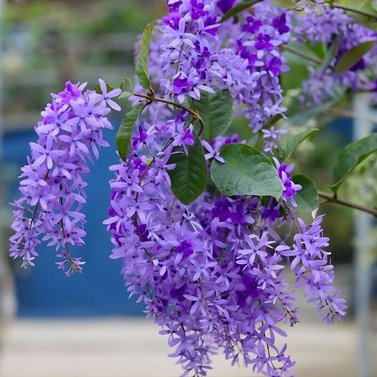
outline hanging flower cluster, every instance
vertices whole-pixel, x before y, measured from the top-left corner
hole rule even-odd
[[[294,363],[287,353],[287,346],[278,346],[277,338],[284,335],[283,324],[295,325],[298,321],[297,290],[302,289],[307,299],[316,306],[320,316],[329,323],[344,316],[346,305],[333,285],[334,271],[330,263],[329,240],[323,235],[322,214],[306,224],[297,211],[315,214],[318,208],[318,196],[314,183],[306,176],[293,176],[294,165],[285,162],[300,143],[310,136],[311,131],[285,138],[287,130],[277,122],[285,118],[282,83],[282,73],[289,70],[284,51],[296,52],[289,43],[322,43],[329,55],[319,69],[312,69],[310,78],[303,84],[302,100],[317,104],[335,87],[374,90],[377,73],[373,67],[375,33],[357,24],[342,11],[313,0],[295,2],[304,14],[274,6],[268,1],[259,2],[246,11],[240,2],[233,0],[167,0],[169,13],[156,24],[153,34],[153,23],[146,28],[141,40],[136,63],[137,89],[129,95],[133,108],[122,121],[116,138],[120,161],[109,169],[113,172],[108,218],[103,222],[108,228],[113,246],[111,258],[123,260],[122,272],[129,294],[145,305],[145,311],[162,329],[185,376],[205,376],[210,368],[212,354],[220,350],[233,364],[240,361],[257,372],[273,377],[291,376]],[[107,119],[110,109],[121,110],[112,98],[122,94],[120,89],[111,90],[100,80],[101,95],[68,82],[64,92],[53,96],[53,101],[42,114],[44,118],[36,127],[39,142],[31,144],[31,156],[22,171],[20,187],[22,198],[14,203],[16,219],[12,226],[16,233],[11,239],[11,257],[22,257],[24,265],[33,265],[37,246],[43,240],[56,247],[62,260],[57,265],[68,274],[81,270],[82,260],[70,255],[68,245],[83,245],[85,217],[80,211],[85,201],[85,175],[89,170],[87,162],[98,155],[97,147],[107,145],[102,136],[102,128],[112,128]],[[227,137],[234,115],[244,116],[250,126],[250,140],[241,140],[238,134]],[[354,64],[349,64],[348,52],[360,47],[366,51]],[[228,14],[238,4],[240,10],[236,19]],[[295,276],[294,287],[288,284],[288,276]]]
[[[307,227],[302,220],[299,232],[295,235],[293,245],[289,246],[289,236],[281,239],[271,226],[292,221],[284,218],[284,200],[293,200],[294,194],[301,187],[292,183],[289,172],[293,166],[280,165],[279,172],[285,188],[282,201],[263,204],[258,197],[216,197],[206,192],[190,206],[185,206],[177,200],[171,190],[170,174],[176,168],[170,161],[174,153],[185,155],[185,150],[194,143],[191,127],[180,130],[179,119],[174,122],[151,126],[140,121],[138,134],[132,140],[133,150],[127,162],[110,167],[116,176],[111,182],[111,202],[107,224],[112,236],[114,247],[111,257],[123,259],[122,273],[131,296],[137,295],[137,302],[144,302],[147,314],[163,327],[161,333],[169,335],[169,344],[176,349],[170,356],[177,357],[187,375],[205,375],[210,366],[210,356],[216,348],[221,348],[226,358],[234,363],[242,361],[259,372],[274,376],[290,374],[293,363],[286,354],[286,346],[279,348],[275,343],[276,337],[285,335],[280,323],[295,324],[298,320],[293,289],[289,287],[283,270],[287,262],[297,277],[297,286],[306,285],[308,300],[316,303],[320,313],[329,322],[344,314],[344,300],[338,298],[337,293],[331,285],[333,275],[332,266],[328,264],[327,238],[322,237],[321,216]],[[220,147],[239,141],[235,135],[232,139],[217,138],[213,146],[203,142],[210,152],[206,155],[209,160],[213,159]]]
[[[154,82],[161,86],[165,95],[174,95],[180,103],[188,96],[194,99],[200,99],[200,90],[211,92],[215,89],[228,89],[239,105],[246,105],[244,112],[255,132],[259,130],[275,116],[285,111],[279,77],[281,71],[285,70],[284,59],[281,54],[280,47],[288,42],[290,27],[289,14],[267,4],[256,4],[254,16],[249,15],[243,23],[234,23],[230,20],[220,25],[220,15],[235,2],[218,2],[218,9],[212,0],[194,1],[168,1],[169,13],[162,21],[156,41],[151,45],[151,75]],[[226,45],[222,44],[226,40]]]
[[[105,83],[101,80],[102,95],[90,90],[84,91],[86,84],[73,84],[68,82],[64,91],[58,94],[52,94],[53,100],[42,113],[43,120],[34,127],[39,139],[36,143],[30,143],[31,154],[26,165],[22,169],[20,189],[23,196],[13,203],[15,220],[12,225],[15,233],[10,239],[11,243],[10,255],[15,258],[22,258],[24,267],[34,264],[34,260],[38,253],[36,248],[43,240],[50,246],[55,246],[61,261],[56,264],[69,275],[75,272],[80,272],[84,263],[81,259],[72,257],[68,249],[68,245],[80,246],[83,244],[85,217],[81,210],[85,200],[85,182],[84,177],[89,171],[88,161],[99,156],[98,147],[110,145],[103,138],[103,129],[112,127],[107,118],[112,106],[115,110],[121,109],[111,98],[121,94],[120,88],[108,93]]]
[[[312,104],[319,105],[329,99],[336,97],[339,91],[349,90],[354,92],[358,90],[373,91],[377,93],[374,79],[377,74],[377,68],[375,63],[377,59],[377,33],[355,22],[350,16],[345,14],[340,9],[325,7],[324,12],[320,14],[314,12],[303,17],[298,18],[297,23],[294,29],[298,41],[303,42],[308,41],[314,45],[320,43],[325,43],[329,48],[327,60],[327,64],[319,67],[310,69],[310,78],[303,83],[303,93],[300,99],[309,106]],[[355,63],[348,67],[343,68],[337,67],[341,59],[349,52],[361,45],[368,46],[365,51]]]

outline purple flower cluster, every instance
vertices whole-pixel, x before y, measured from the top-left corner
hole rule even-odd
[[[334,319],[345,314],[345,300],[339,297],[339,292],[333,288],[333,276],[334,278],[333,266],[328,263],[329,252],[324,249],[328,246],[329,239],[322,235],[323,231],[321,225],[324,216],[318,216],[313,223],[308,226],[300,219],[298,219],[301,229],[299,233],[294,236],[294,243],[292,247],[281,245],[276,248],[284,255],[289,258],[291,262],[290,267],[295,272],[296,278],[296,288],[303,287],[305,296],[307,296],[309,301],[315,303],[318,309],[318,313],[329,323],[333,323]]]
[[[210,178],[205,191],[191,205],[184,205],[174,196],[174,173],[180,159],[201,148],[208,168],[214,160],[226,163],[220,149],[229,143],[243,143],[236,134],[231,137],[221,136],[205,141],[195,131],[196,112],[195,101],[200,100],[202,91],[228,90],[239,107],[235,110],[249,119],[251,128],[262,136],[264,151],[272,157],[285,130],[272,125],[272,117],[285,115],[280,77],[286,68],[281,48],[291,40],[293,29],[295,40],[332,43],[334,34],[342,38],[338,55],[324,71],[312,71],[312,76],[305,84],[314,99],[319,100],[326,87],[316,90],[312,77],[320,77],[323,83],[359,87],[366,83],[359,72],[370,66],[375,53],[373,49],[343,77],[334,75],[332,68],[345,52],[362,41],[374,39],[375,35],[354,24],[339,10],[328,10],[313,0],[295,2],[307,11],[304,16],[272,6],[268,0],[254,6],[252,12],[240,13],[238,22],[231,20],[221,23],[221,16],[236,4],[236,0],[167,0],[169,12],[157,25],[157,35],[152,38],[149,69],[153,90],[131,97],[135,104],[142,97],[145,105],[131,135],[129,157],[110,168],[114,175],[110,183],[111,190],[108,217],[104,222],[110,233],[113,246],[111,258],[122,260],[122,273],[129,294],[145,305],[145,313],[162,327],[161,334],[167,335],[172,354],[183,368],[183,376],[206,376],[211,364],[210,356],[219,350],[234,364],[240,361],[257,372],[273,377],[292,376],[294,363],[287,353],[287,345],[278,346],[277,338],[287,336],[282,329],[284,322],[294,326],[298,321],[298,309],[295,303],[296,289],[303,287],[305,296],[316,305],[320,316],[329,323],[345,315],[345,304],[333,286],[333,266],[329,263],[328,238],[323,236],[321,215],[307,226],[302,219],[295,221],[296,195],[301,188],[290,176],[295,166],[273,159],[284,190],[280,199],[252,196],[225,197],[218,192]],[[103,139],[102,130],[111,126],[107,119],[110,109],[121,110],[112,98],[121,94],[119,89],[108,92],[106,84],[100,79],[101,94],[84,89],[85,85],[67,83],[65,90],[55,96],[42,114],[43,119],[36,127],[39,142],[31,144],[31,155],[22,171],[20,189],[23,197],[14,203],[16,219],[12,226],[16,233],[11,239],[11,257],[22,257],[24,266],[34,264],[37,246],[43,241],[56,248],[61,261],[56,264],[68,274],[81,270],[83,262],[71,256],[68,245],[83,245],[85,217],[80,211],[85,201],[85,175],[89,172],[88,161],[98,157],[98,147],[109,145]],[[295,274],[296,286],[289,287],[288,277]],[[322,17],[311,9],[326,10]]]
[[[52,94],[53,100],[42,113],[43,118],[35,128],[39,140],[35,143],[30,143],[31,153],[27,164],[22,169],[20,189],[23,196],[13,203],[15,220],[12,225],[15,233],[10,239],[11,244],[10,255],[15,258],[22,258],[24,267],[31,265],[38,254],[36,248],[43,240],[50,246],[55,246],[59,257],[63,260],[57,263],[58,268],[62,269],[69,275],[82,269],[82,258],[73,258],[68,249],[69,245],[79,246],[83,244],[85,217],[80,211],[85,201],[85,183],[84,176],[89,172],[88,161],[99,156],[98,146],[109,146],[102,136],[103,128],[112,128],[107,118],[111,108],[118,109],[118,105],[110,99],[119,95],[121,91],[115,90],[108,93],[104,82],[100,80],[102,95],[90,90],[84,91],[86,85],[67,83],[65,90],[58,94]]]
[[[220,348],[233,364],[241,361],[250,366],[257,372],[272,376],[291,376],[293,363],[286,353],[286,345],[279,348],[274,339],[285,334],[281,327],[282,323],[295,324],[298,320],[298,311],[295,305],[294,291],[288,285],[284,271],[286,262],[294,255],[288,245],[288,236],[284,241],[273,229],[277,224],[291,222],[291,214],[287,214],[284,204],[285,199],[294,202],[294,194],[300,187],[292,182],[290,174],[293,166],[279,165],[279,174],[285,187],[283,198],[278,203],[273,198],[267,206],[258,197],[217,197],[205,191],[191,206],[182,205],[172,194],[169,172],[177,167],[169,161],[174,153],[185,153],[186,148],[193,143],[192,128],[185,113],[179,113],[175,118],[150,124],[139,119],[132,141],[132,152],[127,161],[111,167],[116,177],[110,181],[111,199],[108,219],[104,222],[108,227],[114,247],[111,258],[123,260],[122,273],[130,295],[146,305],[146,314],[162,327],[161,334],[167,334],[169,345],[175,349],[170,356],[176,357],[183,368],[183,376],[205,376],[210,368],[210,356]],[[299,276],[306,281],[311,293],[310,299],[326,310],[318,299],[321,289],[328,289],[332,275],[323,276],[318,280],[309,276],[318,276],[317,265],[325,271],[331,271],[325,259],[327,254],[311,229],[319,229],[317,219],[306,234],[304,229],[296,235],[294,245],[308,269]],[[210,143],[202,141],[209,162],[215,159],[223,163],[219,151],[223,145],[240,141],[235,134],[232,138],[218,137]],[[318,252],[306,251],[299,241],[305,237],[314,241],[321,249],[321,261],[312,266],[304,262],[305,258],[319,259]],[[334,305],[329,307],[328,320],[342,316],[344,307],[339,299],[332,295]],[[149,110],[158,113],[160,109],[151,105]]]
[[[364,42],[373,41],[377,41],[377,33],[358,24],[349,16],[339,9],[325,7],[325,11],[320,14],[313,12],[303,17],[297,16],[297,24],[294,29],[294,34],[299,42],[325,43],[327,47],[337,43],[338,48],[334,58],[329,62],[328,66],[317,69],[311,68],[309,79],[303,82],[303,94],[301,99],[309,105],[312,103],[318,105],[330,98],[334,97],[340,88],[349,89],[352,91],[361,90],[374,91],[374,86],[369,77],[376,77],[377,71],[375,62],[377,58],[377,43],[353,66],[345,72],[338,74],[333,69],[346,52]]]
[[[241,23],[226,22],[221,24],[219,16],[234,5],[234,1],[183,0],[179,1],[168,1],[169,13],[162,21],[156,41],[151,45],[151,62],[150,67],[155,84],[160,85],[163,93],[182,102],[187,95],[194,99],[200,99],[200,91],[212,92],[215,88],[228,89],[239,105],[246,105],[245,115],[250,119],[251,126],[256,132],[266,125],[273,116],[284,113],[285,109],[282,105],[282,91],[279,81],[280,73],[286,69],[280,49],[288,40],[290,25],[290,15],[268,4],[254,6],[255,16],[249,16]],[[227,42],[226,46],[222,45],[225,38]]]
[[[234,24],[227,24],[228,33],[231,49],[222,50],[225,60],[220,56],[218,60],[221,68],[213,71],[217,74],[222,74],[226,83],[234,97],[239,103],[247,105],[244,115],[250,120],[251,126],[255,132],[268,125],[272,117],[284,113],[285,109],[282,104],[283,98],[279,78],[282,71],[287,70],[281,52],[281,47],[288,42],[290,28],[290,13],[283,12],[279,9],[267,4],[257,4],[254,8],[253,16],[249,15],[244,21],[236,25],[240,30],[236,30]],[[233,60],[231,53],[236,54],[237,58]]]
[[[151,67],[152,71],[159,75],[154,77],[159,79],[164,91],[175,96],[182,103],[186,94],[195,99],[200,99],[200,90],[213,92],[207,85],[208,71],[212,57],[219,42],[217,36],[219,18],[216,13],[216,8],[213,1],[187,0],[178,1],[168,0],[169,14],[163,18],[159,37],[156,43],[152,45],[152,51],[151,58],[154,63]]]
[[[188,153],[188,147],[196,142],[188,112],[182,111],[177,114],[160,103],[150,103],[137,123],[131,144],[133,149],[127,160],[111,167],[116,177],[110,181],[111,199],[108,219],[104,222],[110,231],[113,247],[111,258],[123,260],[122,272],[129,294],[145,304],[147,315],[162,327],[161,334],[168,335],[169,345],[175,349],[170,356],[176,357],[183,370],[183,376],[205,376],[210,368],[210,355],[220,349],[233,364],[241,361],[256,371],[271,376],[291,376],[294,363],[287,354],[287,346],[279,347],[275,339],[285,334],[280,325],[287,323],[293,326],[298,322],[298,309],[295,305],[295,289],[304,286],[308,299],[316,304],[321,315],[329,322],[344,315],[344,303],[332,286],[333,268],[328,262],[327,239],[322,236],[321,216],[308,226],[300,219],[300,227],[294,235],[295,195],[302,187],[293,182],[291,175],[294,166],[275,160],[278,175],[285,189],[280,200],[246,196],[228,197],[213,195],[211,186],[191,205],[185,206],[176,199],[172,191],[170,174],[176,167],[170,157],[177,153]],[[235,1],[168,0],[169,13],[161,22],[156,40],[152,43],[150,73],[154,88],[164,97],[183,104],[200,98],[200,92],[228,89],[250,119],[252,128],[257,131],[266,126],[271,118],[284,112],[279,76],[285,68],[280,47],[289,41],[292,14],[266,4],[253,6],[254,12],[236,24],[231,21],[220,24],[219,17],[235,5]],[[225,144],[241,142],[236,134],[229,138],[222,136],[201,142],[208,165],[214,160],[225,163],[220,150]],[[278,147],[278,141],[286,130],[269,127],[263,129],[264,151],[272,154]],[[296,287],[289,287],[286,277],[293,272],[297,277]],[[291,231],[283,237],[277,229],[282,225],[288,225]]]

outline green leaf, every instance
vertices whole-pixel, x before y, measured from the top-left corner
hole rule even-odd
[[[369,41],[360,44],[348,50],[340,59],[335,68],[335,72],[338,74],[341,74],[348,70],[358,63],[363,56],[365,54],[375,45],[376,41]]]
[[[261,1],[259,0],[252,0],[250,1],[244,1],[237,5],[231,9],[222,17],[221,22],[223,22],[228,19],[236,15],[246,9],[259,2]]]
[[[312,212],[318,209],[319,205],[319,200],[316,186],[314,182],[309,178],[303,175],[296,175],[292,177],[293,182],[302,186],[302,189],[297,192],[294,198],[297,204],[297,210],[305,212]]]
[[[207,182],[207,167],[202,146],[199,137],[194,130],[195,142],[193,146],[187,146],[188,154],[183,153],[183,148],[175,148],[173,152],[182,152],[173,154],[172,155],[169,160],[168,164],[176,164],[176,168],[168,172],[171,179],[171,187],[174,194],[183,204],[187,205],[191,203],[200,196],[203,191],[205,190]]]
[[[139,56],[136,62],[135,71],[141,85],[145,89],[150,89],[151,85],[148,70],[148,65],[150,45],[151,38],[155,22],[153,21],[149,24],[148,24],[143,33],[142,38],[140,52]]]
[[[116,137],[116,141],[117,149],[121,158],[125,161],[127,158],[129,153],[131,137],[137,120],[144,108],[144,104],[140,104],[135,107],[128,113],[124,117],[118,130]]]
[[[221,163],[215,160],[213,161],[211,169],[211,174],[213,181],[220,192],[226,196],[241,195],[272,196],[278,200],[281,196],[283,188],[276,169],[267,156],[266,156],[254,147],[241,144],[228,144],[222,148],[221,155],[224,159],[226,163]]]
[[[340,154],[337,162],[334,168],[333,173],[333,178],[332,189],[335,194],[344,180],[353,170],[356,167],[368,157],[368,156],[377,151],[377,133],[375,133],[362,139],[356,141],[346,146]]]
[[[217,136],[224,134],[231,124],[233,117],[233,100],[228,90],[223,90],[212,94],[204,92],[201,92],[201,99],[195,102],[195,106],[204,122],[204,127],[202,136],[207,140],[211,140]]]
[[[305,130],[300,132],[293,136],[291,136],[284,140],[282,147],[283,152],[282,159],[284,160],[288,159],[300,144],[309,138],[310,138],[317,134],[319,130],[317,129],[308,129],[310,130]]]

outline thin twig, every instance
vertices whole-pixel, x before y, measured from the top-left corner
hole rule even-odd
[[[135,96],[146,99],[147,101],[154,102],[159,102],[163,103],[168,104],[181,109],[190,113],[195,120],[199,121],[201,127],[198,133],[199,135],[203,132],[204,126],[204,122],[200,115],[195,111],[194,110],[179,103],[163,98],[154,96],[155,95],[144,94],[138,93],[134,93],[134,97]]]
[[[318,194],[320,198],[326,199],[327,202],[333,203],[347,207],[361,211],[370,214],[375,217],[377,218],[377,208],[372,208],[361,205],[342,199],[340,199],[335,195],[320,191],[318,191]]]

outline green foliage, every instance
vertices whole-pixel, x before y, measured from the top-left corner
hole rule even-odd
[[[361,163],[369,156],[373,153],[377,151],[377,135],[376,133],[356,141],[348,145],[340,154],[337,162],[334,168],[333,173],[332,189],[335,194],[342,183],[345,179],[353,170],[356,167]]]
[[[238,144],[228,144],[222,148],[221,155],[226,163],[221,163],[215,160],[212,162],[211,173],[212,179],[218,190],[223,194],[228,196],[239,195],[272,196],[278,199],[280,198],[283,190],[282,184],[278,176],[277,171],[271,162],[268,157],[255,148],[248,145]]]
[[[117,149],[121,158],[125,161],[128,156],[130,148],[130,144],[133,131],[138,118],[141,114],[145,106],[146,105],[140,104],[133,108],[130,112],[125,115],[122,121],[116,136],[116,141]]]
[[[198,136],[194,131],[195,141],[194,146],[187,146],[188,155],[185,154],[182,148],[176,148],[169,160],[168,164],[176,164],[175,169],[169,171],[169,175],[171,179],[171,187],[174,194],[183,204],[188,205],[198,198],[205,189],[207,182],[207,167],[202,146]]]
[[[297,204],[297,210],[305,212],[312,212],[318,209],[319,205],[319,200],[318,196],[317,189],[314,182],[309,178],[303,175],[297,175],[292,178],[294,183],[302,186],[302,189],[298,191],[294,198]]]
[[[345,52],[345,53],[338,62],[335,68],[335,73],[341,74],[345,72],[351,68],[360,61],[360,60],[376,43],[376,41],[369,41],[360,44],[352,48]]]
[[[306,140],[313,137],[317,134],[319,130],[317,129],[309,129],[300,132],[293,136],[290,136],[284,140],[282,147],[283,152],[282,159],[283,160],[284,160],[288,159],[300,144]]]
[[[205,125],[202,135],[205,140],[210,140],[225,133],[228,129],[233,119],[233,100],[228,90],[222,90],[213,94],[202,92],[200,101],[195,101],[195,106],[203,120]]]
[[[148,24],[143,33],[139,57],[136,62],[135,71],[139,79],[141,86],[145,89],[150,90],[151,86],[148,70],[148,64],[150,45],[151,38],[155,23],[155,21]]]

